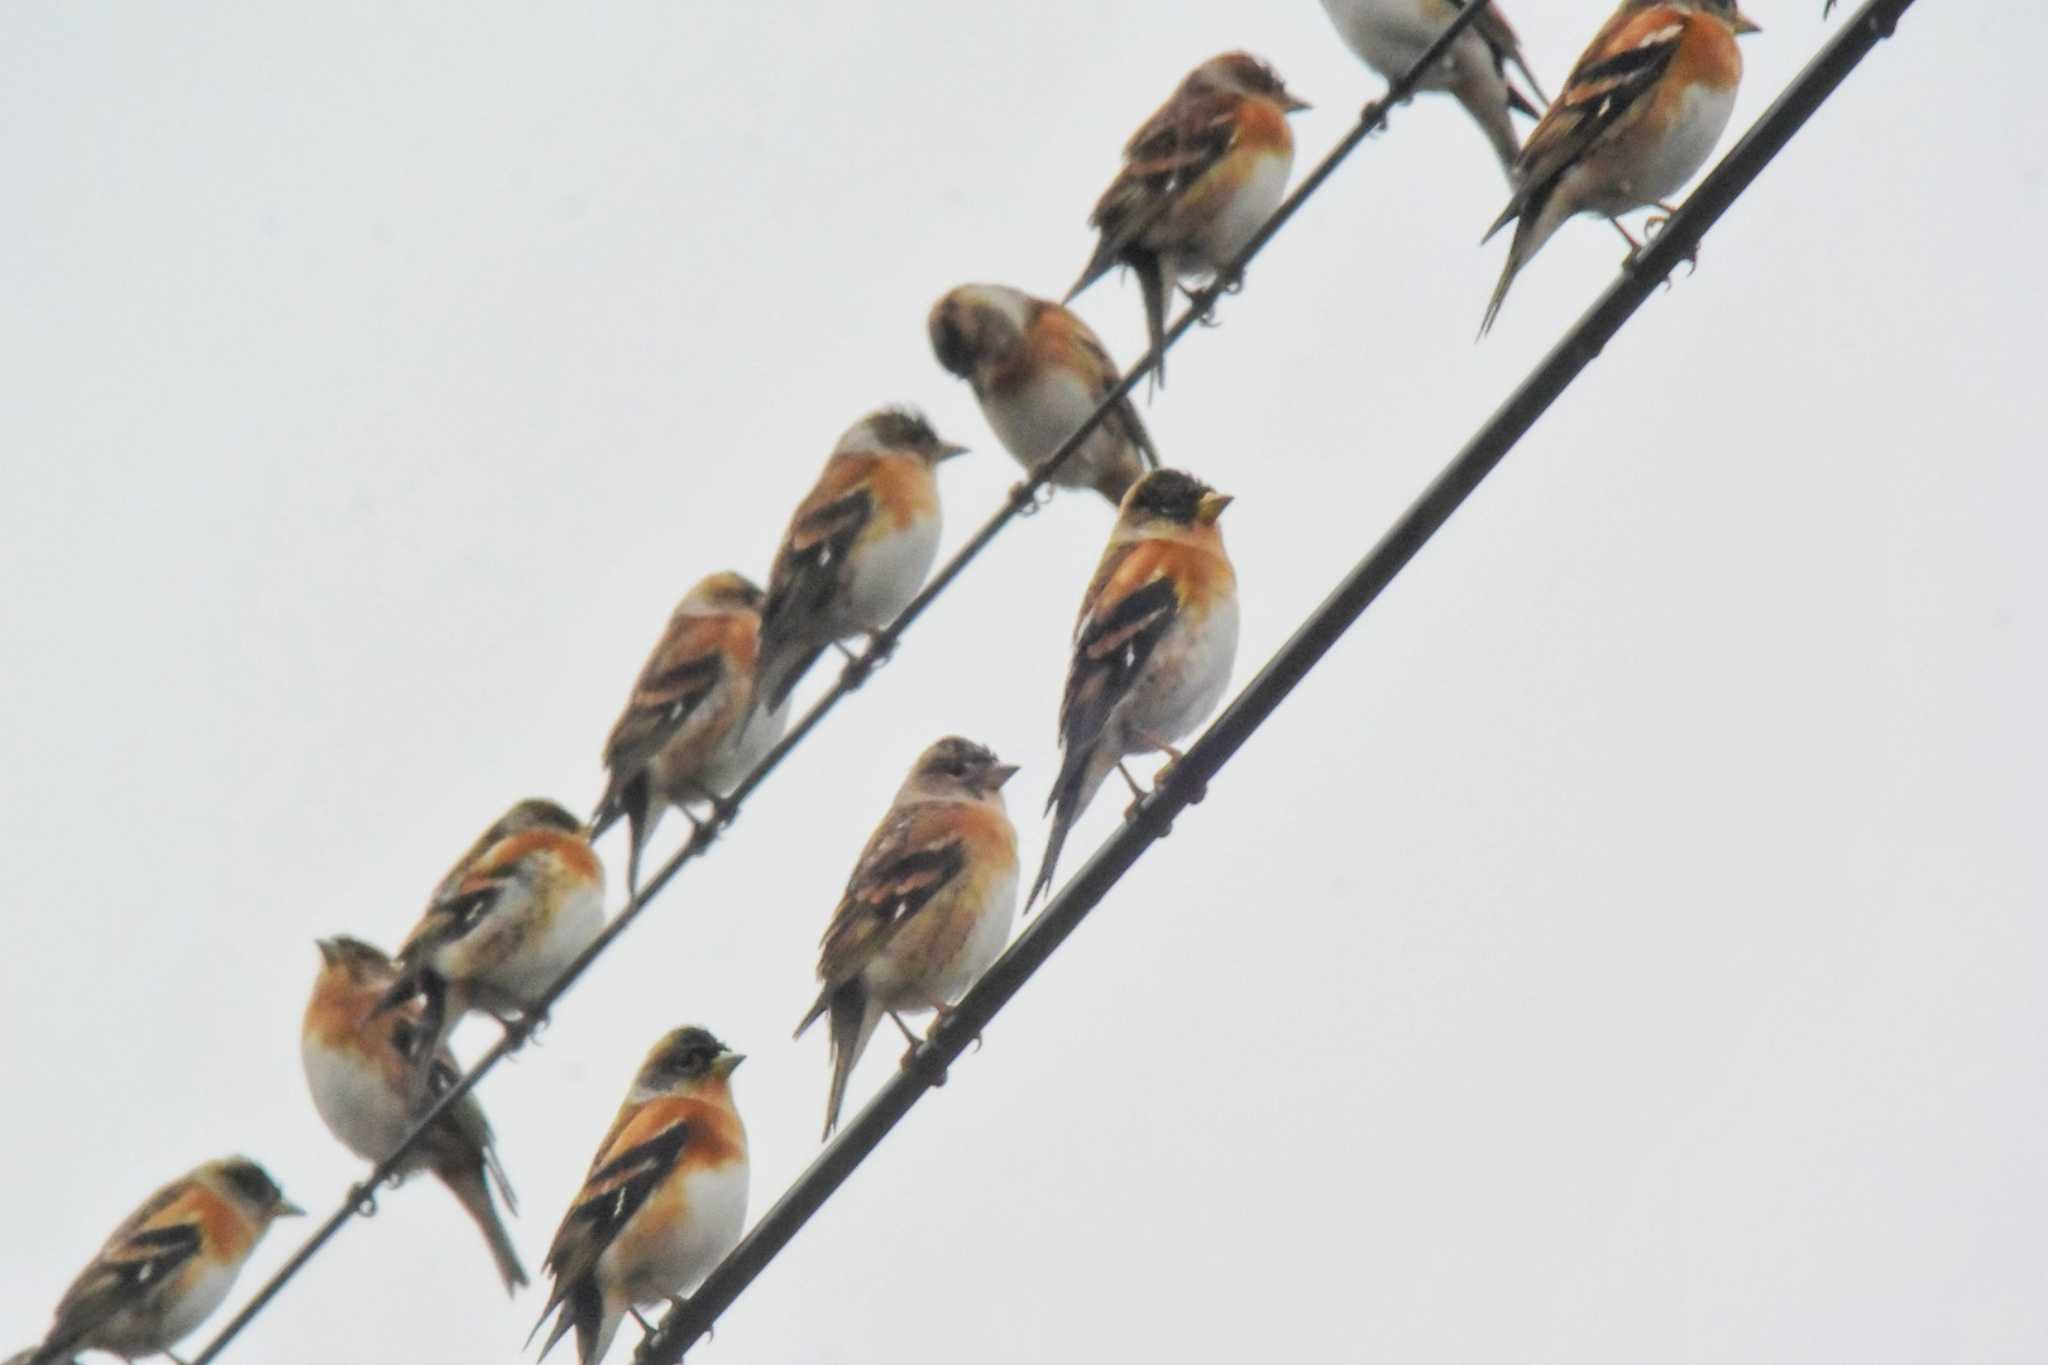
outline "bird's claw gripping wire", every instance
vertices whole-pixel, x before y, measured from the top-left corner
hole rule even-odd
[[[1053,497],[1053,489],[1049,483],[1033,484],[1025,480],[1013,486],[1010,493],[1009,502],[1015,514],[1021,518],[1034,516],[1050,504]]]
[[[948,1068],[944,1062],[936,1059],[936,1051],[929,1042],[920,1040],[907,1049],[900,1063],[901,1069],[919,1077],[933,1088],[942,1088],[948,1080]]]
[[[373,1218],[377,1215],[378,1209],[375,1186],[367,1182],[359,1182],[350,1188],[347,1195],[349,1207],[354,1215],[366,1219]]]
[[[842,680],[847,691],[857,690],[874,673],[887,666],[895,651],[895,641],[884,630],[866,631],[867,648],[856,656],[842,646],[842,652],[847,654],[848,661],[842,675]]]

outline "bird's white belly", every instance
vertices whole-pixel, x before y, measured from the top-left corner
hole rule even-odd
[[[721,797],[729,795],[781,738],[786,730],[791,702],[786,698],[781,707],[769,711],[765,706],[755,709],[743,730],[719,748],[702,775],[702,783]]]
[[[1220,207],[1214,217],[1194,237],[1197,259],[1180,262],[1183,273],[1207,273],[1223,267],[1243,249],[1284,197],[1291,172],[1292,150],[1269,153],[1260,157],[1242,186]]]
[[[237,1278],[241,1266],[238,1262],[231,1265],[216,1264],[190,1272],[190,1278],[184,1281],[184,1293],[169,1296],[167,1310],[158,1325],[158,1349],[170,1347],[193,1332],[224,1302]]]
[[[1228,685],[1235,658],[1239,620],[1235,598],[1216,605],[1198,630],[1178,628],[1161,641],[1115,716],[1121,753],[1132,754],[1152,751],[1151,739],[1177,743],[1198,728],[1217,707]]]
[[[645,1306],[692,1291],[733,1247],[744,1231],[749,1190],[748,1165],[742,1158],[714,1169],[695,1171],[684,1178],[684,1206],[688,1211],[675,1236],[653,1249],[626,1287],[634,1303]]]
[[[526,945],[490,977],[490,983],[522,1001],[534,1001],[554,982],[573,959],[596,937],[604,925],[602,885],[578,892],[560,907],[537,941]]]
[[[992,396],[983,403],[984,413],[1003,446],[1028,470],[1050,455],[1090,416],[1097,402],[1084,383],[1071,374],[1060,372],[1042,377],[1011,394]],[[1113,437],[1105,427],[1098,426],[1078,453],[1065,462],[1052,482],[1067,487],[1090,487],[1106,458],[1113,459]]]
[[[1018,876],[1013,872],[989,887],[989,897],[960,950],[931,983],[933,992],[948,1003],[957,1001],[989,967],[1007,946],[1015,918],[1018,892]]]
[[[323,1046],[309,1036],[302,1044],[302,1060],[316,1109],[333,1134],[354,1154],[370,1162],[379,1162],[398,1146],[410,1127],[402,1097],[391,1089],[373,1066],[357,1062],[348,1052]]]
[[[848,630],[879,629],[889,623],[917,595],[936,557],[941,529],[939,516],[934,515],[908,528],[882,536],[874,543],[860,548],[849,573],[840,625]]]
[[[1629,163],[1625,174],[1615,176],[1615,207],[1601,207],[1603,213],[1620,213],[1671,197],[1686,185],[1710,159],[1731,117],[1736,98],[1736,90],[1715,91],[1696,84],[1682,95],[1680,110],[1661,137],[1644,140],[1620,155]]]
[[[1455,12],[1441,0],[1323,0],[1324,6],[1342,39],[1367,65],[1390,81],[1406,73],[1422,55]],[[1450,82],[1449,62],[1439,64],[1420,83],[1420,89],[1442,89]],[[1462,58],[1464,47],[1482,42],[1468,30],[1455,47]]]

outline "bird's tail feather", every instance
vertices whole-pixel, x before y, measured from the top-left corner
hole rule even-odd
[[[484,1163],[480,1160],[472,1168],[441,1172],[442,1180],[476,1223],[485,1238],[508,1293],[514,1293],[529,1282],[507,1229],[494,1204],[487,1184]],[[501,1171],[499,1177],[501,1188],[506,1188],[509,1208],[509,1188],[504,1186]]]
[[[1102,760],[1100,743],[1071,745],[1068,749],[1045,806],[1054,816],[1040,868],[1026,902],[1026,913],[1053,884],[1058,858],[1073,823],[1095,794],[1113,762]]]
[[[851,1073],[879,1021],[881,1012],[874,1004],[864,983],[856,977],[839,986],[832,994],[829,1007],[831,1038],[832,1072],[823,1137],[828,1139],[837,1127]]]

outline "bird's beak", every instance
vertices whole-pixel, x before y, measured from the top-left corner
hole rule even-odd
[[[1756,23],[1738,10],[1734,14],[1732,24],[1733,32],[1737,35],[1757,34],[1762,31],[1761,26]]]
[[[1312,104],[1289,93],[1283,96],[1283,108],[1289,113],[1307,111],[1313,108]]]
[[[1202,496],[1197,505],[1197,518],[1204,525],[1213,525],[1227,506],[1235,500],[1232,495],[1212,491]]]
[[[960,444],[948,442],[942,442],[933,462],[941,462],[968,453],[969,448]]]
[[[998,790],[1020,770],[1020,766],[1012,764],[1000,764],[989,770],[988,778],[986,784],[988,790]]]
[[[275,1208],[274,1217],[285,1217],[306,1216],[306,1211],[290,1201],[281,1198]]]
[[[727,1051],[715,1060],[712,1068],[715,1075],[721,1079],[728,1077],[746,1059],[745,1055]]]

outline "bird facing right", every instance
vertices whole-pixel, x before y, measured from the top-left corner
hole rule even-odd
[[[1707,163],[1732,113],[1743,67],[1736,37],[1760,31],[1730,0],[1625,0],[1578,61],[1559,96],[1530,135],[1515,166],[1515,191],[1483,241],[1511,222],[1517,224],[1508,259],[1479,331],[1490,330],[1517,273],[1567,219],[1582,212],[1610,217],[1656,204],[1681,188]]]
[[[663,1036],[646,1057],[550,1247],[545,1264],[555,1283],[535,1330],[557,1315],[540,1355],[544,1356],[573,1328],[582,1365],[598,1365],[628,1312],[647,1327],[638,1310],[675,1300],[701,1282],[737,1242],[744,1227],[749,1177],[746,1131],[732,1099],[729,1076],[744,1059],[701,1027],[683,1027]]]
[[[1173,745],[1199,726],[1220,702],[1235,660],[1238,631],[1236,577],[1216,522],[1232,499],[1179,470],[1163,469],[1149,474],[1127,493],[1116,527],[1083,599],[1060,714],[1062,764],[1046,805],[1055,817],[1031,901],[1049,889],[1066,835],[1111,770],[1121,771],[1136,795],[1141,789],[1122,764],[1127,756],[1160,751],[1179,759]]]
[[[1295,150],[1287,116],[1310,107],[1290,93],[1271,67],[1242,51],[1210,58],[1194,70],[1124,146],[1122,170],[1100,198],[1089,220],[1101,233],[1095,253],[1066,298],[1068,303],[1114,265],[1127,265],[1138,276],[1155,356],[1154,379],[1162,379],[1167,292],[1176,279],[1216,274],[1232,264],[1283,199]]]
[[[415,1053],[410,1099],[416,1110],[426,1103],[431,1064],[457,1023],[473,1007],[504,1017],[527,1011],[603,928],[604,871],[579,822],[554,803],[522,803],[485,833],[509,826],[516,831],[465,855],[442,884],[455,883],[430,903],[396,955],[397,977],[375,1012],[395,1010],[416,996],[425,996],[421,1041]],[[514,819],[524,810],[531,819]]]
[[[1069,439],[1121,381],[1117,367],[1096,334],[1067,307],[1000,284],[968,284],[949,291],[931,310],[928,328],[935,355],[947,371],[968,380],[987,420],[1007,450],[1030,472]],[[1056,486],[1094,489],[1115,506],[1145,470],[1159,466],[1158,454],[1128,395],[1118,401],[1049,479]]]
[[[849,1076],[882,1016],[891,1017],[910,1039],[900,1013],[933,1011],[940,1019],[1004,949],[1015,916],[1018,866],[1016,835],[1000,791],[1016,770],[984,747],[956,736],[932,743],[920,756],[858,859],[822,940],[818,972],[823,988],[796,1031],[799,1036],[820,1017],[830,1015],[831,1078],[824,1135],[829,1138],[838,1121]]]
[[[865,416],[843,434],[812,489],[794,513],[775,557],[762,614],[755,707],[780,708],[819,654],[851,636],[882,630],[917,595],[937,555],[941,526],[936,465],[966,452],[966,447],[941,439],[922,415],[905,408],[885,408]]]
[[[1508,66],[1513,65],[1539,100],[1544,97],[1523,56],[1517,37],[1492,0],[1485,0],[1484,10],[1454,42],[1445,58],[1421,79],[1417,89],[1451,92],[1484,132],[1510,179],[1521,146],[1510,114],[1518,112],[1535,119],[1543,111],[1508,78]],[[1468,0],[1322,0],[1336,31],[1357,56],[1390,82],[1408,73]]]
[[[206,1163],[159,1189],[120,1225],[63,1296],[44,1341],[26,1356],[28,1365],[56,1365],[83,1351],[101,1351],[131,1359],[168,1352],[222,1304],[252,1251],[278,1217],[302,1215],[258,1164],[241,1156]]]
[[[692,588],[673,611],[604,747],[609,782],[591,822],[594,837],[623,814],[629,826],[628,895],[638,895],[638,864],[643,847],[668,806],[680,808],[690,820],[688,802],[716,803],[728,795],[780,738],[787,723],[787,706],[757,707],[753,704],[760,652],[761,588],[736,572],[711,573]]]

